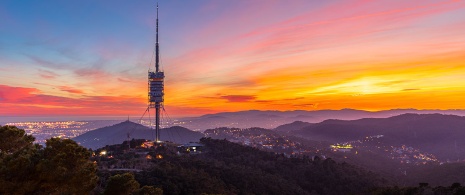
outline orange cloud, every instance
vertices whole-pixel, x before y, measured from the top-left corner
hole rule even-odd
[[[241,95],[224,95],[219,97],[227,100],[229,101],[227,102],[248,102],[255,99],[255,96]]]

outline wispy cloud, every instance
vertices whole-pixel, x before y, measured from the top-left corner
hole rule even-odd
[[[106,76],[107,75],[104,71],[99,68],[82,68],[74,71],[74,72],[77,76],[84,77],[90,77],[101,78]]]
[[[46,68],[59,69],[64,69],[68,67],[69,67],[69,65],[62,63],[52,62],[54,61],[44,59],[33,55],[25,54],[28,58],[32,60],[33,62],[34,63],[38,65]]]
[[[83,94],[84,92],[82,90],[76,89],[72,87],[66,86],[60,86],[59,89],[66,92],[78,94]]]
[[[53,79],[59,76],[59,75],[54,72],[46,70],[40,69],[37,71],[39,72],[39,76],[45,79]]]
[[[233,102],[247,102],[255,99],[256,98],[255,96],[243,95],[224,95],[219,97],[228,100],[226,101]]]

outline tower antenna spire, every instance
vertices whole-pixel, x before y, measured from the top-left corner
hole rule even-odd
[[[158,25],[159,27],[158,18],[158,8],[159,10],[158,1],[157,3],[157,10],[156,27],[156,60],[155,64],[156,68],[156,72],[159,72],[159,47],[158,30]]]

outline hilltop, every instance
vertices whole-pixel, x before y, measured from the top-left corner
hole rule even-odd
[[[141,139],[154,140],[154,130],[140,124],[129,121],[125,121],[114,125],[101,128],[90,131],[71,139],[77,142],[81,145],[85,147],[95,149],[100,148],[106,145],[111,145],[121,143],[128,139],[128,132],[129,134],[129,139]],[[175,143],[185,143],[198,141],[204,135],[198,132],[192,131],[183,127],[177,126],[172,127],[166,128],[160,130],[160,136],[163,141],[169,141]]]

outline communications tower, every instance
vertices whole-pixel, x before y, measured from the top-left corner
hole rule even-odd
[[[164,96],[164,72],[159,69],[159,52],[158,29],[158,2],[157,7],[156,30],[156,34],[155,53],[155,71],[148,71],[148,110],[150,114],[150,109],[155,109],[155,141],[157,144],[160,140],[160,109],[163,108]]]

